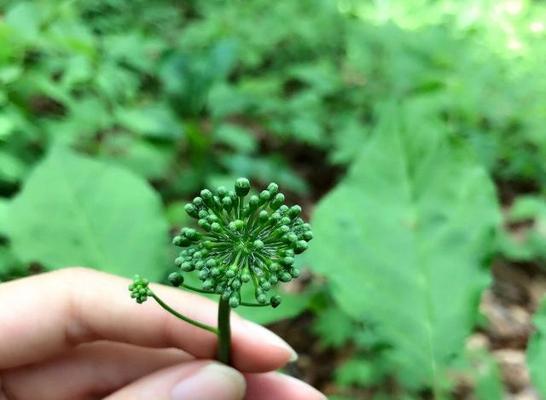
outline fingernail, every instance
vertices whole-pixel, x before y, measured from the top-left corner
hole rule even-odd
[[[288,362],[294,362],[298,360],[298,355],[294,349],[287,343],[281,338],[274,333],[260,325],[251,322],[245,321],[247,328],[251,331],[263,341],[270,345],[281,349],[285,351],[289,354]]]
[[[221,398],[227,400],[242,400],[244,396],[246,385],[243,376],[238,372],[231,368],[215,363],[202,368],[192,375],[175,385],[172,390],[171,395],[171,400],[208,400]]]

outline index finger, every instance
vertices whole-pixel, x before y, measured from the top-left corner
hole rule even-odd
[[[127,294],[128,280],[115,276],[83,268],[70,268],[6,283],[0,285],[0,369],[12,368],[43,360],[78,344],[102,339],[152,347],[177,347],[199,358],[214,358],[217,344],[216,335],[179,320],[151,302],[138,306]],[[260,326],[232,315],[232,359],[235,367],[245,372],[262,372],[279,368],[295,358],[296,354],[282,339]],[[153,289],[173,307],[189,317],[211,325],[216,325],[217,304],[200,296],[160,285],[154,285]]]

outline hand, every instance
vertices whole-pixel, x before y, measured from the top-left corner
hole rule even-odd
[[[120,400],[325,400],[323,395],[301,381],[272,371],[281,367],[295,357],[295,353],[282,339],[260,326],[232,315],[232,356],[235,369],[210,361],[215,356],[216,336],[175,318],[151,302],[139,306],[126,294],[129,281],[115,276],[81,268],[71,268],[6,283],[0,284],[0,400],[80,400],[97,399]],[[216,304],[200,296],[153,284],[153,290],[180,311],[193,318],[215,326]]]

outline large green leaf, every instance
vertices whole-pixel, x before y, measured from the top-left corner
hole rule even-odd
[[[140,273],[154,279],[160,277],[166,264],[167,226],[159,197],[143,180],[123,169],[89,159],[59,148],[55,150],[37,166],[26,182],[22,191],[11,203],[8,210],[7,229],[15,253],[22,261],[37,261],[52,269],[73,265],[83,265],[127,276]]]
[[[546,376],[545,372],[546,364],[546,298],[533,320],[536,330],[530,341],[527,352],[527,359],[533,384],[541,395],[541,398],[546,397]]]
[[[425,383],[438,385],[441,379],[440,368],[463,347],[464,340],[474,324],[479,296],[489,280],[487,271],[480,264],[490,248],[490,241],[499,216],[493,185],[482,168],[477,166],[464,148],[450,143],[440,125],[414,115],[414,111],[405,114],[391,106],[384,112],[377,129],[345,180],[318,205],[313,218],[313,227],[317,238],[310,248],[310,261],[315,269],[330,279],[335,299],[346,312],[359,319],[363,318],[374,324],[379,335],[392,346],[389,356],[395,371],[406,384],[417,385]]]
[[[4,234],[5,232],[6,221],[7,219],[8,201],[4,198],[0,198],[0,235]]]

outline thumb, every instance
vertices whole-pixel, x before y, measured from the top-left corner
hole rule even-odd
[[[172,367],[161,370],[138,380],[109,396],[104,400],[212,400],[243,400],[245,392],[245,381],[243,375],[234,369],[215,362],[196,361],[186,363],[181,366]]]

